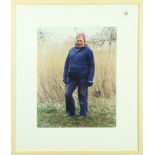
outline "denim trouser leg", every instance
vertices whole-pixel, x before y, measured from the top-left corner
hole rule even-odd
[[[73,80],[69,81],[69,82],[66,86],[65,98],[66,106],[66,112],[72,114],[76,113],[75,112],[75,104],[74,100],[72,96],[73,93],[76,88],[76,81],[74,80]]]
[[[86,103],[86,112],[88,112],[88,88],[87,86],[86,98],[87,102]]]
[[[80,105],[80,115],[84,115],[85,117],[87,110],[88,107],[87,102],[87,96],[88,88],[86,79],[82,78],[84,79],[78,79],[78,97]]]

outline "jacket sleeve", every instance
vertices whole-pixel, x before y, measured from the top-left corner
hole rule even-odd
[[[88,81],[93,82],[94,74],[95,70],[95,66],[94,57],[92,50],[90,50],[88,54],[88,60],[89,68]]]
[[[67,79],[67,75],[69,63],[69,53],[66,59],[64,67],[63,79],[66,83]]]

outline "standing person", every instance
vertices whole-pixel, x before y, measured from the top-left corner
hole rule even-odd
[[[66,60],[64,68],[63,80],[66,85],[65,99],[66,107],[66,117],[68,118],[72,117],[75,113],[75,103],[72,95],[77,86],[78,88],[78,98],[80,106],[80,112],[78,117],[76,118],[79,120],[84,119],[88,110],[87,96],[88,92],[88,87],[93,85],[94,72],[95,70],[94,58],[92,50],[86,45],[85,40],[85,34],[83,33],[78,33],[76,37],[75,43],[75,47],[74,47],[70,49],[67,57]]]

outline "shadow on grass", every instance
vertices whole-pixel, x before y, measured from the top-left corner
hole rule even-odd
[[[89,106],[88,112],[86,118],[82,120],[78,120],[76,119],[78,115],[79,109],[79,105],[76,105],[77,109],[75,110],[77,111],[75,116],[69,119],[68,120],[65,116],[64,118],[65,112],[65,105],[63,104],[55,104],[51,103],[45,104],[38,103],[37,114],[37,126],[40,128],[60,127],[116,127],[116,108],[115,99],[101,99],[96,101],[94,100],[90,101]]]

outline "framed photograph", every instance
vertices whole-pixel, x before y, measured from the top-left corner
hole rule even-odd
[[[105,155],[142,155],[142,53],[142,0],[85,0],[81,1],[61,0],[12,0],[12,155],[53,155],[58,154],[62,155],[87,154],[94,155],[98,154]]]

